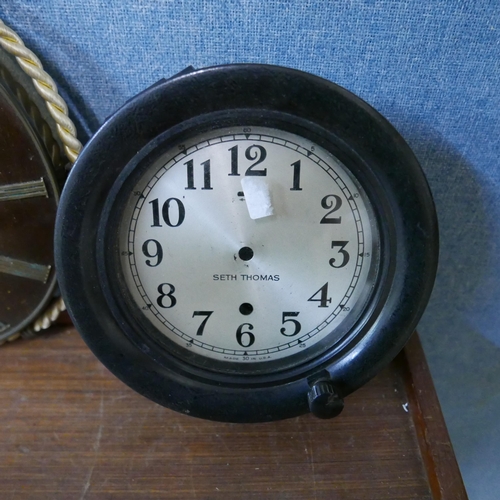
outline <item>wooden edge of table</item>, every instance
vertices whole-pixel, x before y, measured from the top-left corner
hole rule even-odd
[[[408,397],[409,407],[414,424],[419,448],[427,476],[431,492],[435,500],[467,500],[468,498],[446,426],[435,389],[418,333],[415,332],[403,350],[394,361],[403,378]],[[69,317],[65,312],[57,323],[62,326],[72,325]]]
[[[419,336],[416,331],[396,360],[401,365],[409,400],[409,409],[412,414],[415,425],[419,447],[427,474],[431,491],[435,500],[464,500],[468,498],[446,426],[434,385],[426,360]]]

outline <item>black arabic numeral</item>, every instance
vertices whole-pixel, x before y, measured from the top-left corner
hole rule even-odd
[[[341,224],[341,217],[334,217],[330,218],[329,215],[339,210],[342,204],[342,200],[338,195],[329,194],[324,197],[321,201],[322,208],[327,209],[331,209],[320,221],[321,224]],[[329,199],[333,197],[333,200]]]
[[[161,227],[159,215],[159,205],[158,198],[157,198],[153,200],[148,203],[152,206],[153,224],[150,226],[152,227]]]
[[[183,204],[179,199],[175,198],[170,198],[163,204],[162,211],[162,215],[165,222],[169,227],[177,227],[181,225],[184,220],[185,216],[185,208]],[[170,216],[170,208],[173,201],[177,206],[178,215],[176,224],[172,222]]]
[[[211,180],[210,159],[209,159],[201,163],[203,167],[204,182],[202,190],[212,190],[211,184]],[[196,188],[194,184],[194,164],[193,160],[188,160],[185,164],[187,168],[187,187],[184,188],[187,190],[195,190]]]
[[[253,330],[253,325],[248,323],[244,323],[239,326],[236,333],[236,337],[237,341],[240,346],[245,348],[249,347],[253,345],[255,341],[255,335],[248,331],[243,331],[243,328],[248,327],[249,330]],[[247,336],[248,341],[245,345],[244,340],[244,336]]]
[[[339,247],[338,253],[342,255],[342,261],[339,265],[335,265],[338,259],[332,258],[329,261],[330,266],[336,268],[341,268],[347,265],[350,259],[350,254],[343,248],[350,242],[346,241],[331,241],[331,248],[333,249]]]
[[[162,207],[162,217],[165,223],[170,227],[177,227],[181,225],[184,220],[185,216],[185,208],[183,204],[179,199],[175,198],[168,198]],[[159,206],[159,202],[158,198],[157,198],[149,202],[152,208],[152,213],[153,223],[150,227],[163,227],[160,223]],[[170,215],[170,208],[173,201],[177,204],[178,214],[177,223],[172,223]]]
[[[317,306],[323,308],[328,307],[328,304],[330,304],[332,300],[331,298],[328,298],[328,283],[325,283],[322,287],[309,298],[308,301],[315,302],[319,302],[321,303]],[[315,298],[318,296],[319,294],[319,298]]]
[[[249,166],[245,172],[245,176],[267,176],[267,168],[259,169],[255,169],[255,167],[264,161],[267,155],[266,149],[262,146],[254,144],[248,147],[245,151],[245,156],[248,160],[252,161],[256,160],[253,164]],[[238,149],[238,144],[228,149],[231,154],[231,170],[228,176],[239,176]]]
[[[267,155],[266,149],[262,146],[253,144],[253,145],[248,147],[245,152],[245,157],[250,161],[257,160],[249,167],[248,167],[245,173],[246,176],[267,176],[267,170],[266,168],[254,170],[254,166],[255,167],[264,161]]]
[[[166,308],[170,308],[174,307],[178,300],[174,296],[175,288],[172,284],[168,283],[162,283],[157,288],[159,295],[156,301],[159,307]],[[168,297],[170,302],[169,304],[165,305],[164,301],[165,297]],[[168,287],[168,291],[166,293],[164,290],[165,287]]]
[[[201,164],[203,166],[204,176],[204,186],[201,190],[212,190],[211,183],[210,159],[207,160]]]
[[[196,335],[199,336],[203,335],[203,332],[207,322],[210,316],[212,315],[213,311],[194,311],[192,317],[199,316],[205,316],[205,319],[203,319],[199,327],[198,327]]]
[[[293,166],[293,187],[289,190],[296,191],[301,191],[302,189],[300,186],[300,178],[301,164],[301,160],[299,160],[291,164],[292,168]]]
[[[238,176],[240,175],[238,169],[238,145],[235,145],[228,150],[231,154],[231,172],[227,175],[230,176]]]
[[[155,258],[158,260],[153,264],[151,260],[148,259],[145,261],[147,266],[152,267],[156,267],[162,262],[163,256],[163,250],[161,244],[156,240],[152,239],[148,239],[143,243],[142,247],[142,251],[145,256],[151,259]],[[156,251],[154,254],[149,251],[150,242],[156,247]]]
[[[194,163],[192,159],[188,161],[185,164],[187,168],[187,187],[184,188],[187,190],[194,190],[196,189],[194,185]]]
[[[287,322],[291,322],[293,323],[295,327],[293,332],[291,333],[287,333],[285,327],[280,328],[280,333],[285,336],[290,337],[297,335],[300,332],[301,328],[301,324],[295,319],[291,319],[298,316],[300,312],[283,312],[282,315],[282,323],[284,324]]]

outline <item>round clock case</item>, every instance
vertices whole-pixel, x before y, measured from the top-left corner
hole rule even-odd
[[[396,130],[370,106],[341,87],[313,75],[282,67],[244,64],[185,71],[171,79],[161,81],[129,101],[102,126],[82,152],[69,177],[61,200],[56,227],[56,258],[61,289],[70,314],[89,347],[112,372],[136,391],[169,408],[202,418],[238,422],[266,421],[291,417],[310,411],[324,419],[340,413],[344,397],[368,381],[399,352],[413,331],[428,301],[437,268],[438,242],[436,215],[428,185],[416,158]]]
[[[36,92],[30,78],[21,70],[14,59],[0,48],[0,224],[1,228],[0,249],[0,343],[15,338],[19,335],[28,336],[34,335],[29,326],[48,306],[56,291],[56,280],[54,267],[53,240],[55,218],[60,191],[66,175],[64,168],[65,163],[61,145],[44,101]]]

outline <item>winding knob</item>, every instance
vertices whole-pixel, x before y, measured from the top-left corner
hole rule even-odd
[[[308,393],[308,401],[310,410],[316,417],[326,419],[335,417],[340,414],[344,407],[344,401],[336,392],[331,382],[322,380],[314,383]]]

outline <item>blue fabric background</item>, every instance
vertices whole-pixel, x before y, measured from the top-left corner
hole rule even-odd
[[[441,231],[441,259],[437,282],[428,308],[419,327],[460,465],[471,499],[499,499],[500,483],[500,463],[497,452],[500,445],[500,257],[500,121],[500,9],[497,1],[321,1],[235,0],[223,2],[204,0],[179,1],[55,0],[31,1],[3,0],[0,15],[8,25],[17,30],[72,99],[93,129],[126,100],[162,77],[171,75],[191,64],[197,67],[234,62],[271,63],[298,68],[328,78],[356,93],[389,118],[414,149],[428,177],[436,201]]]

